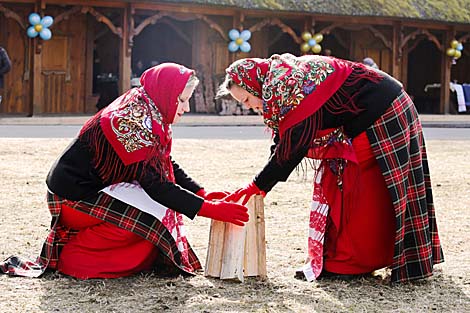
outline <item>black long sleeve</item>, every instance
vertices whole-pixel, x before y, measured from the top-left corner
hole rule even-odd
[[[195,193],[201,189],[202,189],[202,186],[201,186],[194,180],[172,159],[173,169],[175,178],[175,182],[182,187],[194,193]]]
[[[305,156],[308,150],[308,147],[303,147],[291,155],[289,159],[284,161],[280,162],[276,155],[276,152],[279,147],[279,135],[274,136],[274,143],[271,147],[271,155],[267,163],[261,171],[255,176],[254,183],[263,191],[267,193],[280,181],[286,181],[292,172]],[[293,146],[298,142],[305,126],[303,121],[293,128],[292,134],[290,139]]]
[[[322,123],[321,129],[343,127],[345,133],[351,138],[353,138],[366,130],[378,118],[388,109],[395,98],[400,94],[402,87],[400,83],[384,72],[379,72],[383,78],[380,82],[376,83],[365,80],[359,82],[353,86],[343,87],[343,91],[349,94],[356,94],[355,99],[357,106],[362,110],[358,113],[347,112],[337,113],[330,112],[323,106],[319,111]],[[279,137],[277,134],[274,139],[274,144],[271,148],[271,155],[269,160],[261,172],[257,174],[254,180],[255,184],[263,191],[268,192],[280,181],[286,181],[290,174],[301,161],[308,151],[308,146],[302,147],[297,151],[293,152],[288,160],[280,163],[276,156],[276,152],[279,148]],[[292,146],[296,146],[306,125],[304,120],[293,127],[290,140]]]
[[[109,185],[101,179],[92,164],[92,155],[86,143],[79,140],[75,139],[66,149],[54,164],[48,174],[46,182],[48,187],[51,192],[67,199],[74,201],[82,200],[97,194],[101,190]],[[179,166],[175,171],[179,178],[176,183],[165,180],[155,171],[149,170],[145,176],[138,180],[140,184],[147,194],[154,200],[190,218],[194,218],[203,203],[203,199],[191,191],[197,191],[200,187],[186,175]],[[142,168],[142,162],[131,165]],[[182,186],[178,185],[178,181],[182,183]],[[189,188],[187,191],[185,187]]]
[[[147,171],[146,175],[139,180],[139,183],[148,195],[157,202],[173,210],[183,214],[192,219],[194,218],[202,206],[204,199],[196,195],[190,190],[185,189],[184,187],[169,181],[162,180],[161,177],[157,172],[151,170]]]

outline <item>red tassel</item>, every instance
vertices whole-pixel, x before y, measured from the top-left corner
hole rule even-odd
[[[95,168],[97,169],[99,177],[106,183],[111,184],[135,180],[139,178],[139,169],[138,163],[126,166],[121,160],[107,140],[99,124],[99,113],[86,123],[80,132],[79,140],[87,145],[93,155],[92,161]],[[143,171],[141,171],[140,175],[142,175]]]

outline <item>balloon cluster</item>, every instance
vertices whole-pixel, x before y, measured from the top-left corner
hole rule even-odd
[[[460,42],[454,39],[450,42],[450,46],[451,47],[447,48],[446,53],[449,57],[451,57],[455,60],[459,59],[460,58],[462,54],[463,46]]]
[[[231,52],[235,52],[239,49],[243,52],[247,53],[251,51],[251,46],[249,42],[248,41],[251,37],[251,32],[248,30],[244,30],[240,32],[236,29],[231,29],[228,34],[229,37],[231,41],[228,46],[229,51]]]
[[[37,37],[39,35],[41,39],[46,40],[47,40],[51,39],[52,35],[52,34],[49,28],[53,23],[53,18],[50,16],[44,16],[42,19],[39,14],[35,13],[31,13],[28,18],[29,21],[32,26],[31,26],[27,29],[27,33],[28,37],[33,38]]]
[[[306,31],[301,34],[301,37],[304,41],[300,46],[301,51],[305,53],[311,51],[316,54],[320,53],[322,49],[321,45],[319,43],[323,40],[323,36],[321,33],[313,34],[307,31]]]

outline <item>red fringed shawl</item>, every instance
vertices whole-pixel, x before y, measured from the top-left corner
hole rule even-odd
[[[169,180],[174,181],[173,172],[170,157],[172,139],[170,125],[174,119],[178,104],[178,96],[183,90],[193,71],[177,64],[165,63],[151,68],[144,72],[141,78],[142,87],[129,90],[93,117],[85,124],[80,133],[79,139],[87,143],[94,154],[93,162],[101,178],[107,183],[117,183],[137,179],[138,171],[143,175],[147,166],[151,166]],[[133,164],[144,161],[144,168],[140,168]]]
[[[249,58],[236,61],[226,70],[234,82],[249,92],[263,100],[263,111],[264,121],[267,126],[280,135],[280,142],[278,154],[281,160],[287,159],[291,152],[300,146],[311,145],[317,131],[321,129],[322,119],[320,108],[324,106],[327,110],[334,114],[349,112],[357,113],[360,111],[355,102],[355,97],[359,91],[353,94],[342,89],[346,87],[354,86],[362,78],[377,82],[383,78],[376,72],[361,64],[335,58],[315,55],[310,55],[298,57],[288,54],[281,55],[273,55],[270,59]],[[302,137],[295,147],[291,146],[289,131],[291,127],[307,119],[306,126]]]

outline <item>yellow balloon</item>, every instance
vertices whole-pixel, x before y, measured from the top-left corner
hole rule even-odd
[[[454,58],[457,59],[461,57],[461,51],[457,50],[455,50]]]
[[[452,40],[450,45],[451,45],[452,48],[456,49],[459,44],[459,43],[458,41],[454,39],[455,40]]]
[[[305,42],[301,44],[300,48],[303,53],[304,51],[304,53],[309,51],[310,49],[310,44],[309,46],[308,42]]]
[[[42,30],[43,26],[40,24],[36,24],[34,27],[34,29],[38,32],[40,32]]]
[[[301,38],[305,41],[307,41],[311,39],[312,38],[312,34],[310,32],[306,31],[301,34]]]
[[[317,44],[313,46],[312,49],[313,52],[318,54],[319,53],[320,53],[322,49],[320,45],[318,44]]]
[[[447,56],[451,57],[455,56],[455,53],[457,50],[453,48],[448,48],[446,51]]]
[[[319,33],[320,34],[315,34],[313,37],[314,40],[318,43],[320,43],[323,39],[323,35]]]
[[[241,38],[237,38],[235,41],[235,42],[237,45],[241,45],[243,43],[243,39]]]

